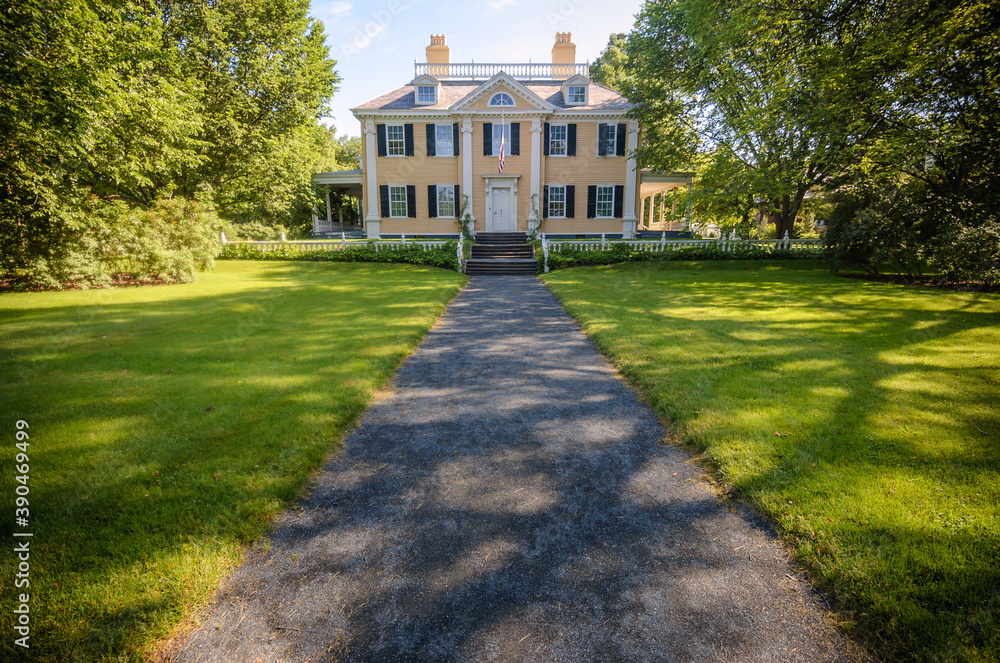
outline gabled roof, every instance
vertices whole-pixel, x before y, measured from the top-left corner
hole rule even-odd
[[[450,106],[450,110],[457,112],[468,108],[501,87],[505,87],[527,102],[537,110],[551,112],[556,108],[552,105],[504,72],[500,72],[458,101]]]
[[[580,74],[575,74],[567,79],[561,81],[561,85],[589,85],[593,82],[590,79]]]
[[[350,109],[357,112],[372,111],[425,111],[430,110],[447,111],[484,85],[477,82],[441,80],[441,91],[436,104],[418,105],[415,102],[414,88],[412,83],[401,87]],[[519,82],[525,89],[557,110],[623,112],[633,107],[620,93],[591,81],[587,104],[571,106],[565,103],[562,94],[563,81],[555,80]]]

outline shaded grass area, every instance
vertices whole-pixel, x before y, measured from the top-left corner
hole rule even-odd
[[[834,599],[853,630],[889,660],[952,661],[1000,661],[1000,297],[993,294],[952,292],[838,278],[809,263],[762,262],[758,263],[650,263],[561,270],[542,277],[593,340],[639,388],[661,416],[675,423],[678,438],[705,452],[724,487],[748,498],[775,521],[799,558]]]
[[[141,660],[240,561],[243,545],[264,533],[274,515],[292,500],[364,409],[373,394],[415,346],[466,279],[458,273],[432,268],[395,265],[224,262],[195,284],[76,292],[8,294],[0,297],[0,406],[7,432],[2,453],[4,495],[13,495],[14,422],[20,418],[30,423],[31,597],[31,659],[41,661]],[[10,573],[2,580],[2,659],[14,656],[11,620],[15,590]],[[2,519],[6,542],[11,540],[11,512]]]

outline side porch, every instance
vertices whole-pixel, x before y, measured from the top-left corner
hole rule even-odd
[[[340,237],[342,233],[348,237],[361,237],[365,235],[363,202],[362,169],[325,172],[314,174],[312,178],[313,185],[324,201],[323,209],[313,211],[312,226],[311,236],[315,238],[325,238]]]

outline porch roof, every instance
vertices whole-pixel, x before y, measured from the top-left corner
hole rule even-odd
[[[313,174],[312,179],[314,184],[330,185],[331,190],[342,191],[356,198],[360,198],[363,190],[362,183],[363,174],[361,169],[355,169],[351,170],[322,172]]]

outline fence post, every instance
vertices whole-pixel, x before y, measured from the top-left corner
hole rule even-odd
[[[464,238],[462,234],[460,234],[458,239],[457,256],[458,265],[460,273],[464,273],[464,247],[463,240]]]
[[[405,233],[402,233],[401,236],[401,242],[405,243],[406,240]]]
[[[224,232],[220,232],[220,240],[222,244],[226,244],[227,240],[226,236]]]
[[[601,248],[602,252],[606,250],[606,238],[605,233],[602,233],[601,238]]]
[[[286,242],[286,236],[284,232],[282,232],[280,236],[280,241],[282,242]]]
[[[789,230],[788,232],[787,228],[782,241],[786,250],[790,248],[790,239]]]
[[[549,273],[548,260],[549,254],[548,241],[544,233],[541,236],[542,247],[543,251],[544,265],[544,273]]]

